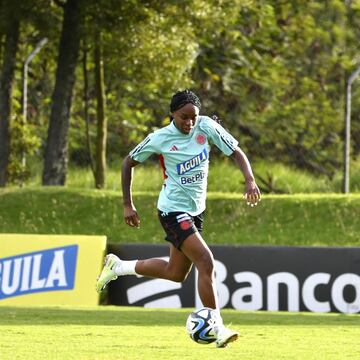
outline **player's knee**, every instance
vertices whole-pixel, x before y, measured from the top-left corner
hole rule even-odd
[[[185,281],[187,278],[190,272],[190,268],[188,271],[177,271],[172,273],[171,278],[172,281],[181,283]]]
[[[197,269],[199,272],[200,273],[206,274],[210,276],[213,274],[214,270],[214,259],[211,253],[205,253],[197,260],[196,265]]]
[[[172,281],[181,283],[185,281],[187,277],[187,274],[180,273],[176,273],[172,275]]]
[[[167,279],[175,282],[179,282],[180,283],[185,281],[189,273],[189,271],[182,271],[179,269],[174,269],[168,268],[167,271]]]

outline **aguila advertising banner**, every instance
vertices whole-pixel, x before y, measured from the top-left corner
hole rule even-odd
[[[220,307],[244,310],[292,311],[360,313],[360,248],[290,247],[236,246],[211,246],[215,259],[216,280]],[[201,307],[201,302],[198,295],[196,270],[193,268],[186,281],[179,283],[166,280],[132,276],[123,276],[109,284],[108,300],[110,304],[123,305],[131,305],[160,308]],[[161,257],[167,258],[169,251],[168,245],[109,245],[108,250],[127,260]]]
[[[0,305],[98,305],[99,297],[95,290],[96,278],[101,271],[102,261],[106,247],[106,236],[52,235],[0,234]]]

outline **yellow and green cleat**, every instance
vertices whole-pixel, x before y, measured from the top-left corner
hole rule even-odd
[[[99,293],[103,291],[106,287],[109,282],[113,280],[116,280],[118,276],[117,276],[115,272],[115,268],[121,263],[121,261],[117,256],[113,254],[110,254],[105,257],[104,264],[104,266],[100,275],[98,278],[96,285],[96,289]]]

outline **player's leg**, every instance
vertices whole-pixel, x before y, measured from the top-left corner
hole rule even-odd
[[[186,238],[181,245],[181,252],[194,264],[198,271],[198,290],[200,298],[204,306],[215,309],[218,309],[217,293],[214,278],[214,261],[213,256],[209,248],[198,232],[195,232]]]
[[[113,254],[106,255],[105,263],[102,271],[98,279],[96,286],[98,292],[102,291],[110,281],[115,280],[118,276],[129,275],[140,275],[148,277],[159,278],[170,280],[178,282],[182,282],[185,280],[191,269],[192,265],[191,261],[180,251],[171,244],[170,247],[170,254],[169,261],[158,258],[153,258],[142,260],[134,260],[128,261],[122,260]]]
[[[183,282],[187,277],[190,271],[192,266],[192,262],[180,251],[170,244],[170,254],[169,261],[157,258],[153,258],[144,260],[138,260],[136,264],[135,270],[137,274],[149,277],[166,279],[178,282]]]
[[[179,212],[169,213],[159,212],[158,215],[160,222],[166,233],[166,240],[170,242],[170,256],[169,261],[157,258],[143,260],[123,261],[113,254],[107,255],[104,267],[99,277],[96,287],[99,292],[103,290],[110,281],[115,279],[119,276],[126,275],[141,275],[149,277],[160,278],[181,282],[185,280],[191,268],[192,263],[190,258],[181,252],[179,249],[184,240],[188,238],[192,234],[201,232],[203,221],[203,214],[193,217],[186,213]],[[202,239],[200,235],[198,235],[205,247],[205,253],[212,257],[211,253]],[[204,277],[204,265],[199,264],[201,271],[200,279]],[[206,288],[206,279],[200,283],[205,285],[200,286]],[[213,300],[211,303],[216,304]]]
[[[214,277],[214,259],[211,251],[203,239],[200,233],[196,232],[188,237],[181,245],[181,250],[194,264],[198,271],[198,290],[200,298],[204,306],[218,310],[219,322],[215,330],[217,335],[216,346],[219,347],[226,347],[228,343],[235,341],[238,337],[238,332],[231,330],[223,325],[218,306],[218,299],[215,280]]]
[[[199,232],[197,232],[192,234],[181,244],[181,250],[186,256],[195,266],[198,271],[198,290],[200,298],[204,306],[214,309],[218,309],[218,303],[216,286],[214,276],[214,259],[211,251],[203,239]]]

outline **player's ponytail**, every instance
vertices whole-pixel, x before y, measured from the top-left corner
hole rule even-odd
[[[213,115],[212,117],[212,121],[213,120],[219,124],[223,123],[222,122],[218,117],[219,116]]]

